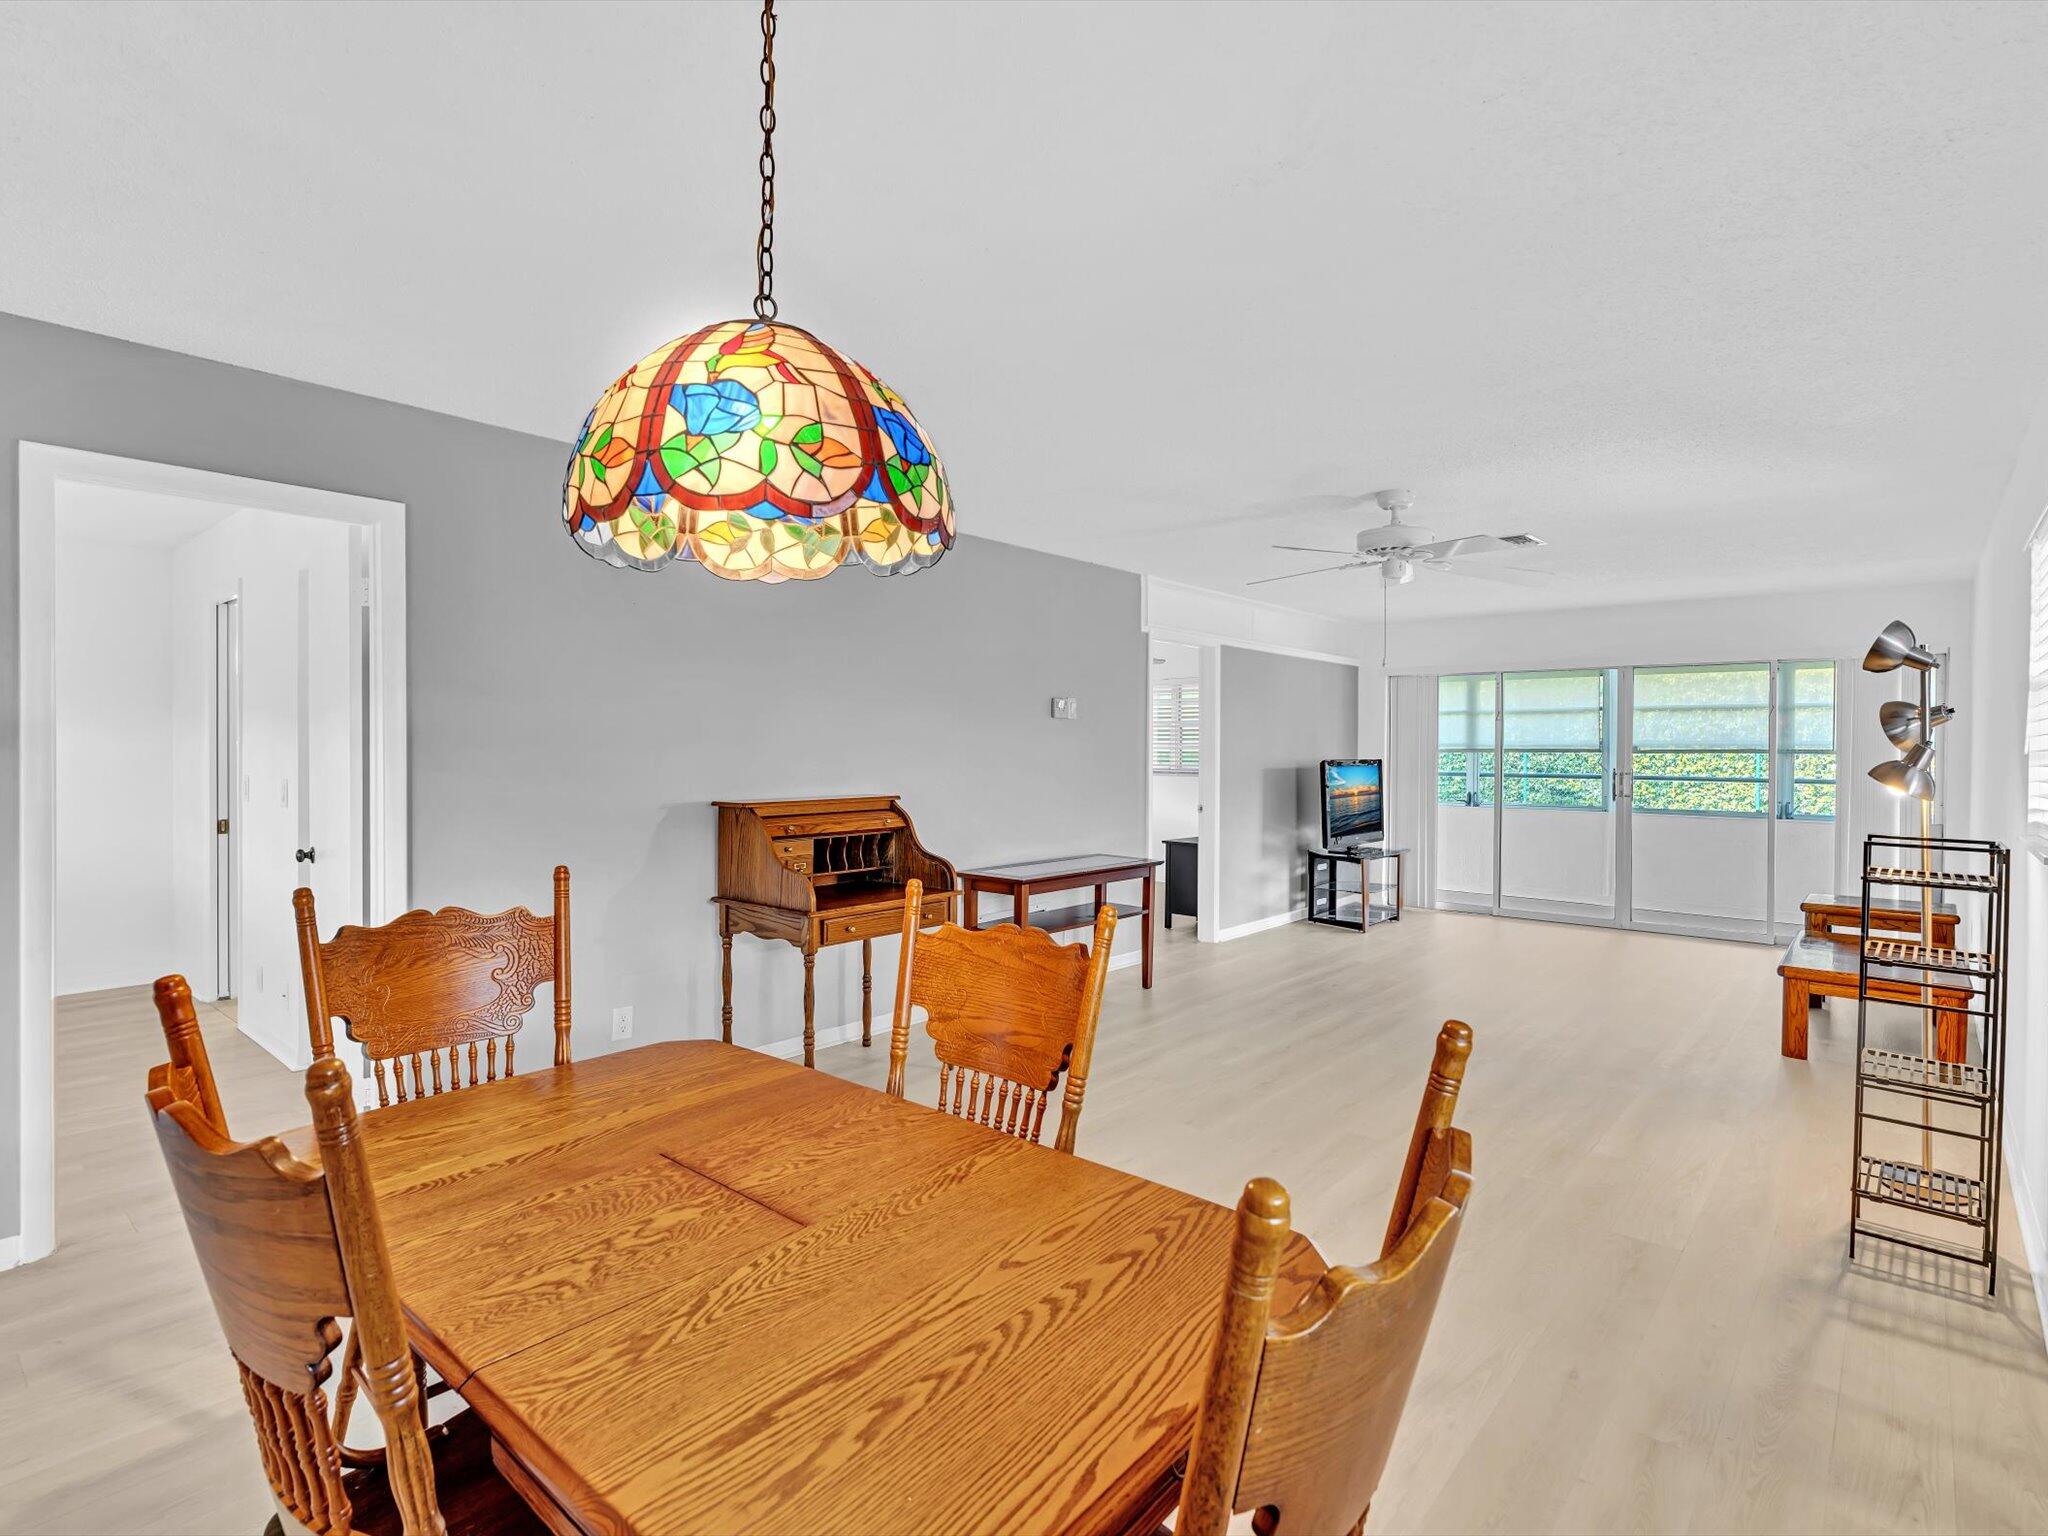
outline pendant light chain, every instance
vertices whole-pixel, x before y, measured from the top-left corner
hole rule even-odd
[[[758,320],[773,320],[778,310],[773,296],[774,254],[775,166],[773,136],[776,125],[775,96],[776,77],[773,50],[776,22],[773,0],[763,0],[761,19],[762,51],[760,74],[764,95],[759,117],[763,135],[759,164],[761,179],[760,229],[757,241],[757,292],[753,309]]]

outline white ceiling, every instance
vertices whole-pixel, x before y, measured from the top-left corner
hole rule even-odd
[[[1270,541],[1347,544],[1358,517],[1254,518],[1274,497],[1406,485],[1436,533],[1534,530],[1568,579],[1540,593],[1427,575],[1395,594],[1395,616],[1796,588],[1968,568],[2048,373],[2048,6],[1726,5],[785,4],[780,35],[778,286],[784,314],[847,349],[906,393],[948,460],[966,530],[1220,588],[1317,562],[1267,551]],[[0,308],[566,439],[606,381],[660,340],[746,308],[752,287],[757,19],[750,4],[405,5],[0,6]],[[1377,613],[1375,581],[1350,573],[1258,588],[1254,595],[1347,617]]]

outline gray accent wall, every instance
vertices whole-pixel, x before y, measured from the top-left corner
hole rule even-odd
[[[818,584],[726,584],[685,566],[652,575],[611,570],[581,555],[559,528],[559,497],[567,444],[0,314],[1,605],[0,972],[0,1238],[18,1232],[20,1019],[12,1017],[18,959],[17,442],[32,441],[405,502],[407,514],[412,899],[417,903],[544,907],[555,862],[573,869],[575,1050],[582,1057],[608,1050],[613,1005],[634,1005],[634,1042],[715,1035],[719,1026],[712,799],[899,792],[929,847],[961,863],[1080,851],[1138,852],[1144,847],[1146,656],[1136,575],[968,537],[934,570],[886,580],[848,569]],[[800,1032],[801,965],[795,949],[736,940],[735,1039],[762,1045]],[[857,944],[820,957],[817,1017],[821,1030],[859,1017]],[[952,464],[970,530],[976,489],[1029,466]],[[886,1049],[893,945],[877,945],[877,1050]],[[1051,719],[1054,694],[1079,696],[1078,720]]]
[[[1225,930],[1285,914],[1304,904],[1305,850],[1319,843],[1318,765],[1324,759],[1356,756],[1358,740],[1358,667],[1226,646],[1220,654],[1220,834],[1222,842],[1220,924]]]

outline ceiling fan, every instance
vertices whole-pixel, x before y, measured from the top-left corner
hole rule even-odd
[[[1341,564],[1253,580],[1246,585],[1259,585],[1333,571],[1377,568],[1384,585],[1410,583],[1421,570],[1522,585],[1543,585],[1550,579],[1547,572],[1487,562],[1478,566],[1464,564],[1469,558],[1542,547],[1545,541],[1531,534],[1472,535],[1432,542],[1431,531],[1403,522],[1403,514],[1413,505],[1412,493],[1400,490],[1382,490],[1368,496],[1314,499],[1317,508],[1361,504],[1371,500],[1390,515],[1387,524],[1358,533],[1354,550],[1276,544],[1271,547],[1285,551],[1348,556]]]

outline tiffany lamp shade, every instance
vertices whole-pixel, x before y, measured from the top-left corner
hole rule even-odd
[[[662,346],[608,387],[584,424],[568,467],[564,501],[565,527],[587,554],[617,566],[651,571],[677,559],[694,561],[721,578],[772,582],[821,578],[850,561],[885,576],[936,564],[955,538],[953,511],[943,469],[903,400],[869,371],[797,327],[773,321],[731,319]]]

